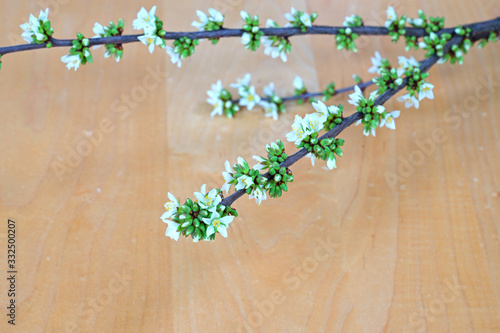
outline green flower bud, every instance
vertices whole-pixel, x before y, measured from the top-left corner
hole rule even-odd
[[[181,223],[181,228],[186,228],[190,226],[193,222],[191,221],[188,221],[184,222],[182,225]]]
[[[184,234],[185,236],[189,236],[195,229],[194,226],[192,226],[188,227],[186,230],[185,228]]]

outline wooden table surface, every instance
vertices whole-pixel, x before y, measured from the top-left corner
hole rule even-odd
[[[359,39],[357,54],[337,50],[332,36],[292,37],[293,50],[287,63],[245,50],[237,38],[221,40],[216,47],[204,40],[179,70],[161,49],[150,55],[143,44],[127,44],[121,63],[103,57],[103,48],[93,51],[95,63],[70,72],[59,59],[68,49],[37,50],[4,56],[0,79],[0,148],[2,153],[0,194],[2,267],[0,307],[8,306],[6,271],[7,218],[17,222],[17,316],[14,328],[2,314],[0,332],[500,332],[500,115],[498,44],[471,50],[463,65],[442,65],[432,68],[428,81],[435,85],[435,101],[423,100],[419,109],[406,109],[394,99],[385,104],[389,110],[402,109],[396,131],[378,129],[376,138],[363,136],[359,127],[352,127],[341,135],[347,142],[337,170],[329,171],[304,159],[293,167],[295,182],[281,199],[266,200],[260,207],[245,197],[234,204],[240,215],[229,228],[229,238],[195,244],[183,238],[176,242],[164,236],[166,226],[160,219],[168,191],[184,199],[206,182],[209,188],[221,186],[224,162],[264,154],[265,143],[285,138],[295,115],[311,112],[311,105],[288,104],[287,113],[276,122],[258,111],[239,113],[235,119],[210,118],[211,107],[204,101],[211,84],[221,79],[226,86],[249,71],[258,91],[272,80],[282,96],[293,92],[292,79],[299,74],[311,91],[322,89],[333,79],[338,87],[351,85],[353,72],[368,80],[371,55],[377,50],[394,63],[404,53],[404,43],[392,44],[387,36]],[[70,38],[79,31],[91,37],[93,24],[125,19],[127,33],[134,33],[131,23],[141,6],[158,5],[157,14],[164,20],[167,30],[189,30],[197,9],[218,8],[226,14],[225,27],[241,26],[240,9],[283,23],[290,4],[285,1],[253,1],[230,0],[179,2],[51,0],[49,16],[58,38]],[[392,1],[397,11],[415,17],[420,7],[429,15],[446,16],[446,27],[490,19],[500,15],[498,1],[446,1]],[[388,1],[321,1],[292,1],[297,9],[320,12],[317,24],[341,25],[345,16],[357,13],[370,25],[383,24]],[[1,2],[1,45],[20,44],[20,24],[42,8],[44,1]],[[346,105],[346,94],[328,101]],[[413,52],[420,60],[423,51]],[[85,154],[73,155],[77,148]]]

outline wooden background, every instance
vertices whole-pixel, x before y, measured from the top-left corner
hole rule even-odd
[[[293,51],[287,63],[245,50],[238,39],[224,39],[215,47],[205,40],[179,70],[161,49],[150,55],[143,44],[126,45],[122,62],[103,58],[103,48],[93,51],[95,63],[70,72],[59,59],[68,49],[41,50],[4,56],[0,80],[1,119],[0,123],[1,179],[0,199],[2,264],[6,255],[7,218],[17,221],[18,314],[16,327],[8,326],[4,314],[0,322],[1,332],[489,332],[500,332],[500,210],[499,81],[498,44],[471,50],[462,66],[443,65],[434,67],[428,80],[435,85],[435,101],[424,100],[419,110],[405,108],[395,100],[386,104],[389,110],[402,109],[396,131],[378,129],[376,138],[363,136],[360,128],[352,127],[341,135],[347,142],[337,170],[329,171],[304,159],[293,167],[295,181],[282,199],[266,201],[259,207],[245,197],[234,204],[241,216],[229,227],[229,238],[195,244],[185,238],[175,242],[164,236],[166,226],[160,219],[168,191],[184,199],[206,182],[209,187],[221,186],[224,161],[264,153],[264,145],[286,135],[295,114],[311,113],[311,106],[288,104],[288,113],[275,122],[260,111],[242,112],[234,119],[211,118],[205,92],[219,78],[226,86],[249,71],[258,90],[273,80],[280,95],[293,93],[292,78],[299,74],[313,92],[334,80],[338,88],[351,84],[353,72],[369,80],[370,57],[377,49],[394,63],[404,52],[404,43],[393,45],[387,37],[361,38],[357,54],[336,51],[333,36],[292,37]],[[52,0],[50,16],[58,38],[71,38],[78,31],[92,37],[92,24],[125,18],[127,33],[132,33],[132,21],[141,6],[159,5],[157,12],[169,30],[189,30],[197,9],[218,8],[226,14],[226,27],[241,26],[240,9],[284,23],[283,14],[289,11],[290,2],[225,0],[211,1],[98,1]],[[447,26],[490,19],[500,15],[498,1],[395,1],[396,11],[414,17],[420,7],[429,15],[445,15]],[[291,1],[297,9],[319,12],[318,24],[340,25],[348,14],[360,14],[367,24],[383,24],[388,1]],[[20,24],[42,8],[44,1],[1,2],[1,45],[20,43]],[[0,278],[0,307],[7,307],[6,278]],[[329,104],[347,103],[345,95],[335,97]],[[71,156],[75,149],[88,150],[84,157]],[[396,183],[386,181],[389,174],[398,176]]]

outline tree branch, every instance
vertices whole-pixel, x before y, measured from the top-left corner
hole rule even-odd
[[[325,26],[313,25],[304,32],[299,28],[294,27],[272,28],[265,28],[259,29],[267,36],[278,36],[287,37],[305,35],[334,35],[338,34],[340,29],[344,29],[346,27]],[[166,40],[174,40],[183,37],[187,37],[193,39],[240,37],[245,31],[242,29],[223,29],[212,31],[184,32],[167,32],[163,38]],[[462,28],[470,28],[472,32],[471,37],[475,37],[475,40],[487,37],[489,32],[493,30],[497,31],[500,30],[500,18],[496,18],[491,20],[465,25]],[[136,34],[132,35],[124,35],[112,37],[94,38],[90,38],[90,46],[108,44],[124,44],[128,43],[139,42],[138,37],[143,34]],[[12,46],[0,47],[0,55],[4,55],[10,53],[46,48],[46,44],[21,44]],[[368,26],[363,26],[359,27],[351,27],[352,32],[359,35],[389,35],[389,30],[384,27]],[[51,38],[52,47],[72,47],[72,39],[61,39]],[[422,37],[427,35],[425,29],[408,27],[404,36],[411,36]],[[453,33],[456,27],[442,29],[436,34],[449,33]]]
[[[359,120],[363,118],[363,113],[357,112],[345,118],[344,117],[342,122],[320,137],[319,136],[318,141],[327,138],[333,138],[339,135],[344,130]],[[405,78],[402,84],[395,89],[389,89],[376,99],[374,105],[382,105],[398,92],[406,87],[409,79]],[[288,168],[304,157],[310,152],[306,149],[302,148],[292,155],[288,156],[280,165],[280,167]],[[235,192],[222,200],[221,205],[230,206],[238,199],[244,195],[247,192],[243,189]],[[427,71],[439,60],[438,56],[434,55],[420,62],[420,69],[422,73]],[[463,36],[455,35],[452,39],[448,41],[444,48],[444,52],[445,54],[449,52],[452,45],[458,44],[463,41]],[[262,175],[270,180],[271,175],[269,173],[266,173]]]

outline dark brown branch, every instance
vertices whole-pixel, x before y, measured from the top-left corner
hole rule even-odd
[[[344,130],[359,120],[363,118],[364,114],[357,112],[342,120],[342,122],[320,137],[319,140],[327,138],[333,138],[339,135]],[[390,89],[385,92],[375,100],[375,105],[382,105],[398,92],[406,87],[409,79],[405,78],[402,84],[395,89]],[[288,168],[307,155],[309,152],[304,148],[291,155],[280,164],[280,166]],[[238,199],[247,192],[244,190],[239,190],[222,200],[221,205],[230,206]],[[420,69],[422,72],[426,72],[439,60],[438,56],[434,55],[420,62]],[[463,40],[462,36],[455,35],[444,47],[444,54],[448,53],[452,45],[458,44]],[[265,173],[263,176],[270,179],[269,173]]]
[[[267,36],[277,36],[288,37],[302,35],[335,35],[339,33],[339,30],[346,27],[322,26],[314,25],[304,32],[299,28],[292,27],[282,28],[262,28],[261,31]],[[193,39],[239,37],[244,33],[244,29],[227,29],[223,28],[215,31],[181,32],[167,32],[163,39],[168,40],[174,40],[183,37],[187,37]],[[491,20],[465,25],[462,27],[471,29],[474,40],[487,37],[490,31],[494,30],[496,31],[500,30],[500,18],[496,18]],[[124,35],[112,37],[96,38],[89,38],[90,42],[90,46],[106,44],[122,44],[135,42],[139,42],[138,38],[142,34],[135,34],[133,35]],[[17,52],[46,48],[45,44],[22,44],[12,46],[0,47],[0,55]],[[351,28],[352,32],[361,35],[388,35],[389,31],[385,27],[365,26]],[[59,39],[51,38],[52,47],[71,47],[72,39]],[[427,34],[424,29],[407,27],[405,35],[410,36],[423,37]],[[453,33],[456,27],[439,30],[438,34],[447,33]]]

